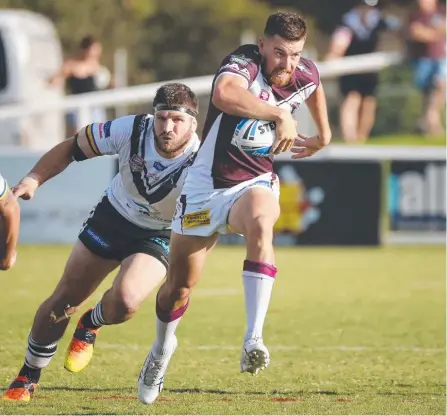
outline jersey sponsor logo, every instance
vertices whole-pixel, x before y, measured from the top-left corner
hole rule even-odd
[[[262,100],[267,102],[269,100],[270,94],[267,90],[263,89],[262,89],[260,93],[259,99],[260,98]]]
[[[109,248],[110,246],[110,244],[103,240],[104,239],[95,233],[95,231],[91,228],[89,226],[86,230],[86,233],[91,237],[93,241],[99,245],[104,248]]]
[[[250,74],[248,70],[244,67],[241,68],[241,65],[236,63],[230,63],[221,67],[221,70],[225,70],[229,69],[234,71],[248,78],[249,79],[250,78]]]
[[[225,65],[221,67],[222,71],[224,69],[231,69],[237,71],[239,71],[241,69],[239,65],[235,63],[230,63]]]
[[[140,155],[134,154],[130,160],[129,163],[130,168],[132,172],[139,172],[143,171],[145,164],[144,159],[139,156]]]
[[[209,225],[211,224],[211,220],[210,209],[205,209],[207,210],[203,210],[194,212],[187,214],[184,215],[182,221],[183,228],[192,228],[204,225]]]
[[[251,60],[243,54],[241,55],[235,55],[231,56],[230,61],[230,62],[234,62],[244,66],[246,66]]]
[[[107,121],[103,126],[103,130],[105,138],[106,138],[110,137],[111,133],[111,127],[112,121]]]
[[[164,166],[161,162],[157,161],[153,164],[154,169],[156,169],[158,171],[164,171],[167,167],[168,166]]]
[[[98,127],[99,133],[99,139],[102,140],[104,136],[104,134],[103,127],[104,123],[100,123]]]

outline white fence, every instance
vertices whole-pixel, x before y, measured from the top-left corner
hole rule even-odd
[[[0,121],[15,118],[24,118],[50,112],[61,112],[73,111],[77,112],[78,127],[82,127],[92,121],[90,117],[93,107],[116,107],[122,105],[145,103],[150,103],[156,91],[164,82],[82,94],[74,96],[67,96],[62,99],[49,102],[37,102],[26,105],[13,105],[0,107]],[[346,74],[378,71],[382,69],[401,62],[404,57],[399,53],[380,52],[352,57],[346,57],[326,62],[317,63],[322,78],[332,78]],[[203,76],[199,77],[175,80],[186,84],[198,95],[210,94],[213,76]],[[304,111],[300,111],[298,115],[303,133],[310,130],[308,114]]]

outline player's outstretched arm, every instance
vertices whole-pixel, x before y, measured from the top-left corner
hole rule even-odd
[[[275,121],[277,126],[276,132],[277,138],[272,147],[272,152],[275,154],[291,149],[297,135],[296,128],[296,124],[290,112],[281,108],[267,104],[253,95],[247,90],[248,82],[242,77],[229,74],[225,74],[218,77],[214,88],[212,100],[213,104],[220,110],[230,115],[263,120]]]
[[[16,258],[16,248],[19,234],[20,214],[20,208],[16,198],[15,197],[8,187],[5,181],[0,176],[0,270],[8,270],[14,265]]]
[[[88,128],[83,128],[74,136],[60,143],[43,155],[27,175],[12,189],[15,196],[27,200],[32,199],[38,187],[47,181],[65,170],[72,161],[79,161],[95,157],[100,155],[91,144],[91,138],[87,137],[89,133]]]
[[[305,101],[308,107],[315,124],[317,128],[318,134],[314,136],[306,136],[299,133],[298,138],[295,142],[294,146],[291,150],[291,152],[296,154],[291,159],[299,159],[311,156],[329,144],[332,136],[331,130],[328,117],[326,99],[322,84],[321,83],[311,96]]]

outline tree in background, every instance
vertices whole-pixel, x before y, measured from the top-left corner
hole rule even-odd
[[[65,55],[72,54],[81,38],[86,34],[92,34],[103,43],[104,51],[104,62],[107,67],[112,68],[114,51],[118,48],[128,49],[128,62],[129,84],[137,84],[213,73],[225,54],[239,45],[241,34],[244,30],[250,30],[259,35],[262,31],[267,17],[272,10],[268,3],[254,0],[230,0],[220,1],[198,0],[58,0],[0,0],[0,8],[24,9],[43,14],[53,21],[59,34]]]
[[[156,0],[156,11],[146,21],[143,44],[145,49],[145,53],[139,53],[138,57],[141,68],[151,73],[152,79],[165,80],[180,78],[191,76],[208,75],[215,72],[224,56],[240,44],[242,32],[249,30],[258,35],[262,32],[267,16],[272,12],[266,3],[259,4],[251,0],[228,0],[224,1],[190,0],[186,3],[182,0]]]

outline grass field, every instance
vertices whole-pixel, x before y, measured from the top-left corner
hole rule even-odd
[[[160,400],[149,408],[136,400],[136,381],[141,365],[154,338],[154,299],[153,295],[133,320],[123,325],[105,328],[99,336],[94,360],[82,374],[70,374],[63,369],[63,355],[78,316],[73,320],[54,360],[43,373],[39,390],[30,404],[0,403],[0,414],[418,414],[445,414],[445,253],[443,247],[359,248],[282,248],[277,251],[279,271],[264,336],[272,358],[271,366],[257,378],[239,372],[239,357],[245,323],[240,269],[244,254],[241,247],[221,247],[212,254],[203,279],[192,299],[191,306],[178,330],[179,347],[170,365]],[[1,274],[0,310],[1,316],[1,385],[4,390],[22,365],[26,339],[36,307],[54,287],[70,249],[66,247],[21,247],[18,266],[10,272]],[[87,304],[93,305],[111,280],[107,281]]]

